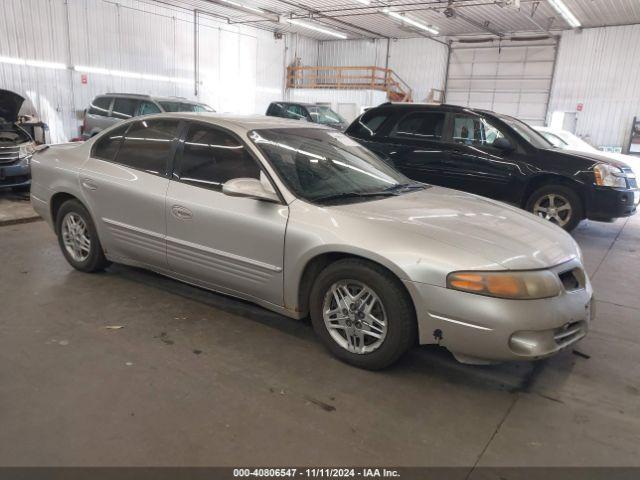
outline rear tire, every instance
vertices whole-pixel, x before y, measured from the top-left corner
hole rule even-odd
[[[382,369],[394,363],[415,343],[417,332],[415,313],[411,299],[399,280],[391,273],[379,265],[360,259],[343,259],[330,265],[320,272],[310,292],[310,313],[314,330],[328,349],[338,358],[352,365],[369,370],[377,370]]]
[[[76,269],[88,273],[100,271],[107,267],[110,263],[105,257],[91,216],[84,206],[77,200],[67,200],[61,206],[56,217],[56,230],[60,247],[68,263]]]
[[[531,195],[526,204],[525,209],[530,212],[559,226],[569,232],[576,228],[584,216],[584,211],[581,199],[575,190],[564,185],[552,184],[538,189]]]

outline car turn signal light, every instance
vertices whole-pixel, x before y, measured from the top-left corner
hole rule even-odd
[[[561,285],[557,275],[544,269],[539,271],[503,272],[452,272],[447,277],[447,288],[475,294],[508,299],[536,299],[553,297],[559,294],[561,290]]]

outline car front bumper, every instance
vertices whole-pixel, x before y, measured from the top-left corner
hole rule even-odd
[[[31,181],[30,165],[21,162],[7,166],[0,165],[0,188],[17,187],[25,187],[30,185]]]
[[[619,189],[603,187],[594,187],[588,196],[587,201],[586,218],[593,220],[610,220],[615,218],[631,216],[636,213],[638,205],[640,201],[640,190],[636,189]]]
[[[464,363],[482,364],[516,360],[534,360],[550,356],[578,341],[587,334],[593,313],[593,291],[586,274],[584,284],[579,290],[564,291],[556,297],[536,300],[508,300],[467,293],[436,286],[408,281],[404,282],[414,299],[418,320],[420,344],[438,344],[450,350],[458,360]],[[551,269],[561,273],[576,267],[581,268],[580,263],[576,260]]]

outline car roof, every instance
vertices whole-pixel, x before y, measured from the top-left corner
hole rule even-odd
[[[474,108],[451,104],[422,103],[394,102],[385,102],[374,107],[366,111],[370,111],[376,109],[388,108],[402,110],[429,110],[433,109],[456,112],[470,112],[478,114],[487,114],[497,116],[497,113],[489,110]]]
[[[191,100],[184,97],[174,97],[154,96],[146,94],[125,93],[115,92],[108,92],[108,93],[97,95],[96,98],[101,97],[113,97],[130,98],[144,100],[163,101],[167,101],[183,103],[202,105],[203,103],[195,100]]]
[[[274,101],[270,103],[272,104],[276,104],[291,105],[298,105],[307,107],[308,106],[319,106],[319,105],[311,103],[301,102],[281,101]]]
[[[140,119],[173,118],[211,123],[212,124],[227,128],[238,133],[242,133],[257,129],[286,128],[312,128],[329,130],[335,133],[335,130],[325,126],[315,123],[303,121],[263,115],[249,115],[227,114],[212,112],[173,112],[167,113],[156,114],[135,118]]]

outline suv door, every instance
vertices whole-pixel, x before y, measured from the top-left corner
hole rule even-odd
[[[217,290],[251,297],[279,305],[283,303],[283,265],[285,233],[289,210],[287,206],[248,198],[227,196],[222,191],[222,186],[226,181],[236,178],[255,178],[272,188],[258,161],[250,153],[244,142],[227,130],[210,125],[194,122],[189,124],[177,155],[172,178],[169,184],[166,206],[167,230],[167,252],[170,268],[186,280],[212,287]]]
[[[80,181],[103,244],[109,257],[167,270],[165,238],[166,234],[165,199],[169,181],[168,177],[169,163],[175,151],[180,121],[171,119],[156,119],[128,123],[105,134],[94,145],[89,158],[80,171]]]
[[[509,136],[482,116],[464,113],[454,113],[450,123],[451,131],[449,147],[450,153],[447,170],[448,181],[447,186],[501,200],[510,200],[514,198],[513,190],[519,171],[519,165],[517,159],[519,155],[516,150],[507,152],[493,146],[493,142],[499,138],[507,138],[513,146],[518,146],[517,141]]]
[[[431,109],[430,110],[416,111],[400,116],[386,132],[377,135],[379,141],[384,144],[383,152],[389,162],[408,177],[423,182],[439,185],[446,185],[446,161],[449,155],[443,147],[443,137],[447,117],[445,112]]]

